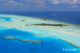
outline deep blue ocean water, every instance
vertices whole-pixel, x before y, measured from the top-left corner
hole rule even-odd
[[[30,16],[38,18],[48,19],[61,21],[70,23],[75,24],[79,24],[80,26],[80,12],[76,11],[72,12],[67,11],[69,12],[0,12],[0,14],[12,14],[26,16]]]
[[[59,39],[54,37],[54,38],[49,37],[45,38],[47,37],[43,38],[36,37],[35,38],[34,33],[26,32],[21,31],[14,28],[15,29],[10,29],[0,30],[0,53],[80,53],[80,50],[66,51],[62,50],[65,49],[78,49],[64,41],[60,40]],[[1,12],[1,14],[13,14],[17,15],[30,16],[38,18],[48,19],[55,20],[64,21],[69,23],[78,24],[80,25],[80,12]],[[26,39],[41,40],[44,42],[40,43],[35,43],[29,42],[25,42],[18,40],[3,39],[2,37],[6,36],[10,36],[9,35],[19,38]],[[4,17],[0,17],[6,19],[8,21],[10,21],[9,18]]]

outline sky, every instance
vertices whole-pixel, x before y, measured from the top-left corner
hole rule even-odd
[[[0,11],[80,11],[80,0],[0,0]]]

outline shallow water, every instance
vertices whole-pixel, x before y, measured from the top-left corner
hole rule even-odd
[[[59,39],[59,36],[64,34],[58,34],[56,33],[58,32],[46,30],[42,28],[37,29],[39,28],[35,26],[28,28],[24,27],[20,28],[17,26],[16,27],[18,21],[19,26],[21,26],[24,24],[16,17],[18,16],[12,16],[16,18],[12,19],[11,19],[7,17],[4,17],[7,15],[3,16],[3,18],[1,15],[1,19],[0,20],[1,20],[0,25],[0,53],[80,53],[80,49],[77,47],[76,47],[73,45],[63,40]],[[44,23],[49,23],[49,21],[44,22],[46,21],[39,22],[41,21],[39,20],[35,22],[34,22],[34,21],[32,23],[36,23],[36,22],[38,23],[46,22]],[[51,33],[51,31],[53,36],[49,36],[52,34],[45,34],[47,33]],[[35,20],[37,18],[32,18],[30,19]],[[41,36],[38,36],[34,35],[37,33],[37,35],[41,34],[39,35]],[[55,28],[58,29],[62,29],[60,26],[59,28]],[[30,24],[32,24],[30,23],[27,21],[26,23]],[[77,28],[73,28],[77,30],[79,29]],[[12,24],[14,26],[9,26]],[[22,16],[21,19],[23,19]],[[12,21],[13,19],[14,21],[15,22]],[[60,33],[59,30],[58,33]],[[63,35],[65,35],[66,38],[66,34]],[[38,42],[36,42],[37,39]],[[18,19],[17,21],[15,20]],[[53,22],[56,23],[58,22]],[[21,25],[19,24],[22,23]],[[51,21],[50,23],[52,23]],[[3,19],[5,20],[2,20]],[[6,24],[7,23],[9,24]],[[54,28],[53,29],[54,31]],[[28,31],[25,31],[26,30]]]

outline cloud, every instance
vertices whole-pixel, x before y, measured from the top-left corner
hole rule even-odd
[[[14,0],[0,0],[1,3],[1,1],[5,3],[1,4],[0,2],[0,5],[5,6],[14,6],[22,4],[18,2],[17,2]]]
[[[78,1],[79,0],[73,0],[73,4],[76,4]]]
[[[51,0],[51,3],[54,4],[59,4],[59,1],[57,0]]]
[[[8,8],[16,8],[12,10],[18,9],[16,10],[22,9],[20,10],[24,9],[23,10],[29,9],[32,10],[30,9],[35,10],[33,9],[38,10],[44,10],[46,8],[47,9],[54,8],[58,9],[56,8],[60,9],[58,8],[63,8],[64,10],[64,7],[63,6],[71,8],[75,7],[76,8],[80,7],[79,3],[80,5],[80,0],[0,0],[0,7],[4,8],[8,9],[6,8],[10,9]],[[0,9],[1,9],[2,8],[0,8]]]

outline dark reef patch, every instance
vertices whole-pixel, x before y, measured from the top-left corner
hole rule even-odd
[[[61,27],[66,26],[68,25],[62,24],[50,24],[43,23],[39,24],[35,24],[25,25],[26,26],[56,26]]]

